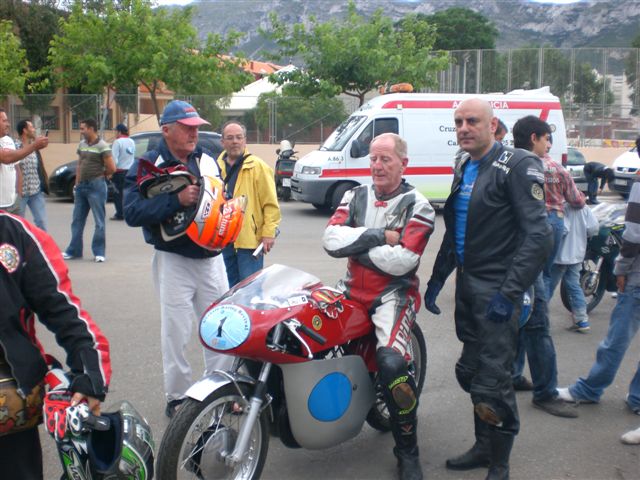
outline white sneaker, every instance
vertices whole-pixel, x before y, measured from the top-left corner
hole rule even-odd
[[[106,258],[103,256],[96,256],[94,260],[97,263],[101,263],[106,261]]]
[[[622,443],[632,445],[636,445],[640,444],[640,427],[636,429],[629,431],[622,435],[620,439]]]
[[[575,399],[571,394],[568,387],[564,387],[566,388],[557,388],[558,395],[559,396],[557,397],[566,402],[572,403],[576,403]]]
[[[68,260],[70,260],[76,258],[76,257],[65,252],[62,252],[62,255],[63,259]]]

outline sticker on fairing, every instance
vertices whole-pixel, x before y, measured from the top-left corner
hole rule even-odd
[[[308,298],[304,295],[299,295],[301,296],[297,296],[289,298],[287,302],[289,306],[293,306],[302,305],[308,303]]]
[[[200,335],[203,342],[208,346],[216,350],[220,350],[224,351],[233,349],[245,342],[249,335],[251,327],[251,323],[250,318],[246,311],[240,307],[235,305],[219,305],[208,311],[203,317],[200,323]]]

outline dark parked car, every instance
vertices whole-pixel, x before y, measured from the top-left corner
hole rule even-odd
[[[49,177],[49,186],[51,194],[61,197],[73,198],[73,189],[75,182],[77,164],[77,160],[74,160],[58,167]],[[136,159],[149,150],[155,149],[162,137],[161,132],[144,132],[131,135],[136,147],[135,153]],[[220,141],[221,135],[215,132],[199,131],[199,145],[215,159],[222,152],[223,148]],[[113,186],[109,181],[109,199],[111,200],[113,193]]]

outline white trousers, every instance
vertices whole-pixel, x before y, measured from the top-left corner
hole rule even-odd
[[[206,308],[228,290],[228,281],[222,255],[205,259],[193,259],[172,253],[156,250],[152,262],[152,269],[155,287],[161,303],[161,345],[163,361],[165,394],[168,401],[184,398],[186,390],[192,385],[192,370],[185,353],[191,337],[193,324],[198,322]],[[214,352],[203,348],[204,354],[205,376],[216,369],[227,370],[231,368],[234,357]]]

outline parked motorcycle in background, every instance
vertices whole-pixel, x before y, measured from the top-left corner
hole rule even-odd
[[[606,291],[613,292],[617,291],[616,278],[613,272],[615,260],[619,252],[622,240],[622,234],[624,230],[624,219],[627,203],[612,204],[600,203],[591,210],[598,220],[600,228],[598,234],[588,240],[585,256],[580,275],[580,285],[584,293],[587,304],[587,312],[592,311],[601,301]],[[563,304],[567,310],[571,311],[568,293],[563,281],[561,285],[561,297]]]
[[[287,140],[282,140],[280,143],[280,147],[276,151],[278,157],[275,166],[275,175],[274,175],[278,200],[288,201],[291,197],[291,178],[293,174],[295,163],[298,159],[291,143]]]
[[[265,464],[270,436],[278,437],[285,446],[292,448],[321,449],[334,446],[358,435],[365,421],[373,428],[383,432],[390,430],[389,414],[377,384],[376,339],[373,325],[364,306],[347,298],[339,291],[323,285],[318,278],[300,270],[276,264],[265,268],[233,287],[205,312],[200,323],[200,340],[206,348],[238,357],[231,371],[215,371],[192,386],[186,393],[187,397],[166,429],[158,454],[157,471],[159,480],[192,479],[258,479]],[[426,343],[419,326],[415,323],[410,333],[406,357],[410,374],[414,376],[418,394],[424,385],[427,359]]]

